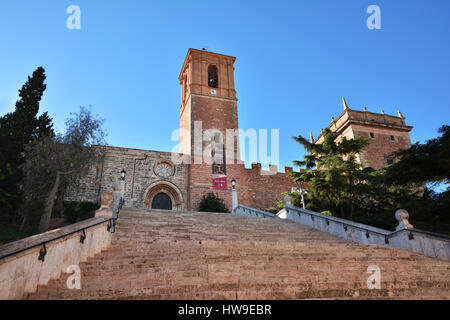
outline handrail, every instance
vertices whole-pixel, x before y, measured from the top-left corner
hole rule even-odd
[[[118,219],[119,213],[122,208],[125,201],[121,198],[117,211],[117,215],[114,217],[85,226],[76,229],[65,233],[47,240],[38,242],[38,243],[26,246],[23,248],[9,252],[6,254],[0,255],[0,260],[17,254],[22,252],[42,246],[43,248],[40,253],[39,258],[42,262],[47,251],[46,244],[66,237],[79,232],[83,232],[80,238],[80,242],[84,244],[84,240],[86,237],[85,230],[86,230],[104,223],[108,223],[107,229],[110,233],[114,233],[115,231],[116,220]]]
[[[88,226],[79,228],[75,230],[71,231],[55,237],[48,240],[39,242],[35,244],[31,245],[25,247],[8,253],[0,256],[0,260],[17,254],[37,247],[43,246],[43,248],[46,248],[45,245],[49,243],[66,237],[79,232],[83,232],[82,236],[85,235],[84,233],[86,229],[89,229],[96,226],[101,224],[106,223],[110,226],[111,223],[116,223],[112,220],[117,220],[113,218],[110,218],[105,220],[92,224]],[[109,227],[108,231],[112,233],[114,233],[113,229]],[[47,251],[46,249],[44,250]]]
[[[438,238],[450,241],[450,236],[444,235],[446,234],[441,234],[428,231],[420,229],[412,228],[414,229],[403,229],[394,231],[388,236],[390,237],[397,233],[399,233],[406,230],[407,231],[413,232],[416,233],[423,234]]]
[[[403,229],[394,231],[390,231],[386,230],[386,233],[384,233],[355,225],[353,224],[358,222],[349,221],[350,223],[345,222],[337,220],[341,218],[331,217],[327,216],[320,213],[314,212],[304,209],[298,208],[294,206],[290,205],[285,207],[284,210],[289,209],[313,216],[318,217],[322,219],[329,220],[339,223],[345,226],[349,226],[353,228],[365,231],[369,233],[381,235],[386,237],[384,238],[390,238],[394,236],[398,233],[406,231],[409,232],[423,234],[446,240],[450,240],[449,236],[442,234],[435,233],[419,229]],[[375,228],[375,227],[368,226],[368,227]]]
[[[320,213],[312,212],[308,210],[297,208],[289,205],[288,209],[291,209],[295,211],[299,211],[304,214],[308,214],[312,216],[318,217],[322,219],[334,221],[334,222],[342,224],[345,226],[350,226],[357,229],[367,231],[376,234],[387,236],[389,235],[389,231],[386,230],[386,233],[379,232],[374,230],[372,230],[355,225],[353,224],[359,222],[348,221],[351,223],[347,223],[342,221],[336,220],[341,218],[339,218],[327,216]],[[377,227],[373,227],[371,228],[375,228]],[[315,214],[310,214],[313,213]]]

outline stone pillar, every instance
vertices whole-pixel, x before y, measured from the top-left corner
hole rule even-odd
[[[119,182],[120,187],[119,187],[120,189],[119,190],[121,194],[122,198],[124,198],[125,190],[125,180],[120,180],[120,184]]]
[[[232,212],[234,212],[234,211],[238,206],[238,204],[237,191],[235,187],[233,187],[232,190]]]
[[[292,205],[291,202],[291,197],[288,195],[286,195],[283,200],[284,201],[284,205],[286,206],[290,206]]]

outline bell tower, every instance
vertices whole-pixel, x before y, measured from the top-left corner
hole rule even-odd
[[[180,153],[195,156],[201,154],[206,144],[213,147],[213,156],[224,156],[226,139],[226,129],[238,130],[237,100],[234,82],[234,67],[235,57],[192,48],[189,49],[179,76],[181,89],[180,124]],[[239,158],[239,138],[234,136],[234,160]],[[213,133],[211,138],[206,136],[206,132]]]

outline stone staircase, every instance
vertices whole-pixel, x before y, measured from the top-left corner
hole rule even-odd
[[[51,281],[47,286],[40,286],[36,293],[28,294],[27,299],[450,299],[450,263],[408,252],[379,246],[356,244],[287,220],[246,218],[228,214],[121,210],[110,249],[80,265],[82,290],[69,290],[65,284],[69,274],[62,274],[60,279]],[[368,290],[366,282],[369,276],[366,269],[371,265],[377,265],[381,271],[381,289]]]

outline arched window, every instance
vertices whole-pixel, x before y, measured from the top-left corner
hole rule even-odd
[[[208,70],[208,85],[209,87],[218,88],[218,71],[216,66],[214,65],[209,65]]]

